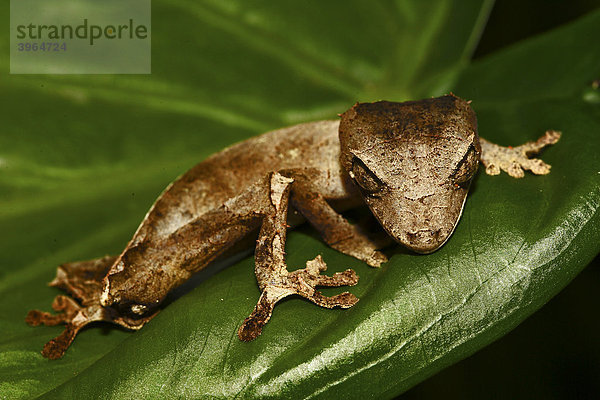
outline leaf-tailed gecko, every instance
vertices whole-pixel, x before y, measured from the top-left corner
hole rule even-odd
[[[67,325],[63,333],[45,345],[42,354],[51,359],[61,358],[82,327],[94,321],[108,321],[130,329],[139,329],[153,317],[167,294],[253,232],[259,231],[255,249],[255,271],[261,295],[254,309],[239,327],[238,336],[243,342],[255,339],[269,319],[277,301],[291,295],[299,295],[322,307],[351,307],[359,300],[348,291],[328,298],[315,289],[319,286],[355,285],[359,279],[353,269],[324,276],[326,265],[320,256],[307,262],[304,269],[288,272],[284,254],[289,204],[313,225],[328,245],[375,268],[387,261],[376,242],[339,214],[338,210],[365,204],[391,238],[417,253],[430,253],[441,247],[448,239],[458,223],[472,179],[481,160],[488,174],[494,175],[503,170],[513,177],[522,177],[525,169],[537,174],[547,174],[551,167],[540,160],[528,158],[559,139],[560,132],[548,131],[539,139],[514,148],[498,146],[478,137],[476,116],[469,102],[450,94],[442,97],[399,103],[385,101],[357,104],[341,115],[341,120],[306,123],[270,132],[234,145],[206,159],[173,182],[158,198],[121,254],[88,261],[68,263],[58,267],[57,276],[50,284],[68,292],[72,296],[58,295],[52,305],[57,314],[33,310],[25,318],[30,325]]]

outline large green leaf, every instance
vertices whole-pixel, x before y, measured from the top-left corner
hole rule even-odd
[[[153,72],[151,76],[2,76],[2,132],[0,139],[0,316],[3,338],[0,342],[0,393],[11,399],[45,394],[50,398],[265,397],[377,397],[394,395],[500,337],[552,297],[599,251],[598,208],[600,204],[600,95],[589,86],[600,66],[600,47],[591,45],[600,33],[600,12],[468,66],[468,61],[491,4],[477,1],[322,2],[309,9],[291,1],[153,1]],[[259,340],[241,344],[234,334],[259,297],[250,256],[217,273],[168,306],[139,333],[104,327],[90,328],[80,334],[63,359],[49,362],[38,353],[44,343],[60,332],[59,328],[25,326],[23,318],[29,308],[48,309],[56,290],[43,285],[53,277],[56,264],[119,252],[160,190],[177,175],[223,146],[272,128],[308,120],[331,118],[357,100],[418,98],[451,90],[474,101],[482,136],[509,145],[533,139],[548,128],[563,130],[563,139],[542,157],[554,166],[551,175],[517,180],[480,174],[474,185],[463,218],[451,240],[438,252],[422,257],[397,248],[391,260],[378,271],[323,246],[312,230],[306,227],[291,233],[287,247],[289,266],[302,266],[306,260],[322,253],[331,272],[353,267],[362,279],[352,291],[362,300],[350,310],[323,310],[299,298],[280,303]],[[8,3],[0,8],[7,21]],[[7,54],[7,36],[0,43]]]

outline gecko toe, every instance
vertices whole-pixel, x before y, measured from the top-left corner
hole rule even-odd
[[[526,165],[526,168],[530,170],[532,172],[537,175],[544,175],[549,173],[550,172],[551,166],[543,161],[539,159],[529,159]]]
[[[240,340],[247,342],[251,341],[257,338],[261,334],[262,330],[262,326],[264,326],[264,322],[262,323],[253,318],[250,317],[245,319],[241,326],[239,328],[237,333]]]
[[[30,310],[27,315],[25,319],[26,323],[31,326],[37,326],[41,325],[44,318],[44,314],[49,314],[43,312],[39,310]]]
[[[365,261],[369,266],[374,267],[380,267],[382,263],[384,263],[388,261],[387,257],[382,253],[379,251],[374,251],[372,255],[366,260]]]
[[[486,174],[494,176],[495,175],[499,175],[501,171],[499,167],[497,165],[493,164],[489,164],[485,169]]]
[[[358,302],[359,299],[351,293],[347,292],[342,293],[338,295],[327,297],[329,296],[324,296],[319,292],[314,292],[309,294],[307,293],[299,293],[304,297],[305,297],[313,302],[318,305],[325,308],[332,308],[336,307],[343,308],[349,308]]]
[[[519,163],[515,162],[513,162],[506,170],[506,171],[511,177],[516,178],[523,178],[524,176],[524,172]]]
[[[28,325],[33,326],[38,326],[42,325],[51,326],[59,325],[65,321],[65,315],[61,313],[62,314],[53,314],[45,312],[38,310],[30,310],[26,316],[25,321]]]
[[[73,341],[79,329],[69,324],[68,324],[65,329],[60,335],[46,343],[41,353],[46,358],[55,360],[61,358],[64,354],[67,349]]]

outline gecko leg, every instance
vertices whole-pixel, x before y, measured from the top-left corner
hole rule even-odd
[[[65,330],[58,336],[46,343],[41,353],[45,358],[56,359],[61,358],[66,350],[70,345],[79,331],[88,324],[95,321],[108,321],[132,329],[140,327],[155,315],[147,316],[136,321],[119,315],[113,309],[101,307],[99,299],[102,287],[102,279],[116,258],[107,256],[99,259],[64,264],[58,267],[56,278],[48,285],[60,288],[68,292],[73,298],[63,295],[57,295],[52,304],[52,308],[59,314],[53,314],[37,310],[30,310],[26,317],[26,322],[32,326],[46,325],[50,326],[65,324]]]
[[[331,247],[343,253],[361,260],[373,267],[378,267],[387,260],[386,255],[376,250],[382,245],[366,235],[355,225],[350,224],[346,219],[332,208],[311,182],[312,181],[307,172],[312,170],[292,170],[283,172],[285,175],[294,178],[291,201],[293,205],[319,232],[326,243]]]
[[[524,170],[529,170],[538,175],[544,175],[549,173],[551,166],[539,159],[529,157],[540,152],[545,147],[555,143],[560,139],[561,133],[553,130],[549,130],[536,141],[532,141],[516,147],[505,147],[494,144],[480,137],[480,142],[482,151],[481,156],[481,161],[486,169],[486,173],[490,175],[498,175],[502,169],[512,177],[521,179],[524,175]]]
[[[250,316],[244,320],[238,331],[239,338],[244,341],[250,341],[259,336],[264,326],[270,318],[276,303],[280,300],[290,295],[296,294],[308,299],[320,306],[328,308],[338,307],[347,308],[355,304],[358,300],[355,296],[347,292],[331,297],[324,296],[315,289],[316,286],[332,286],[353,285],[358,282],[358,278],[353,270],[349,270],[329,276],[324,276],[320,273],[326,269],[326,265],[320,256],[306,263],[306,268],[289,272],[285,263],[286,219],[290,192],[293,180],[274,172],[271,179],[271,212],[265,214],[256,247],[255,258],[255,270],[258,283],[262,293],[258,302]]]

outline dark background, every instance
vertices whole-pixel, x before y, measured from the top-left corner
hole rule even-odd
[[[504,337],[479,352],[432,377],[398,398],[403,400],[428,399],[600,399],[600,297],[600,255],[560,293],[541,309]],[[474,57],[478,58],[530,36],[542,33],[575,19],[600,6],[600,0],[550,1],[529,1],[497,0]],[[600,37],[597,42],[589,44],[600,47]],[[597,72],[600,78],[600,65]]]

